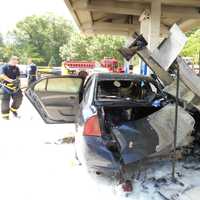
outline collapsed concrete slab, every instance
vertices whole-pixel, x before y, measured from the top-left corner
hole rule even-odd
[[[175,115],[175,111],[174,107],[176,107],[172,104],[169,104],[158,111],[154,113],[148,117],[148,120],[153,129],[155,130],[158,135],[159,139],[159,143],[157,147],[156,146],[156,151],[158,152],[165,149],[172,149],[172,146],[174,138],[174,127],[175,119],[174,121]],[[193,139],[191,135],[194,127],[195,121],[192,116],[181,107],[179,106],[178,126],[177,133],[177,147],[180,147],[190,145],[193,140]]]
[[[199,200],[200,192],[200,187],[195,187],[185,192],[179,199],[180,200]]]
[[[184,45],[186,41],[184,34],[180,30],[176,24],[170,30],[169,36],[151,53],[146,47],[141,48],[136,52],[139,56],[151,69],[159,78],[165,86],[165,91],[175,97],[176,91],[176,68],[179,67],[180,73],[180,100],[184,101],[186,104],[190,104],[195,107],[200,111],[200,77],[196,75],[180,56],[178,56]],[[173,72],[169,72],[171,67]]]

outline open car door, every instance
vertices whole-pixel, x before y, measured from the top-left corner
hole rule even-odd
[[[47,123],[74,123],[76,118],[76,114],[79,108],[79,104],[81,96],[84,79],[78,76],[56,76],[54,77],[47,77],[40,80],[35,83],[28,88],[25,93],[28,98],[37,110],[43,119]]]

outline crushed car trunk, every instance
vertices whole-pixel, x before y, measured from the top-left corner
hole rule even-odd
[[[167,150],[170,152],[172,150],[174,125],[175,109],[173,104],[169,104],[164,107],[159,109],[156,109],[152,107],[147,108],[143,107],[126,107],[122,108],[116,107],[103,107],[104,112],[105,126],[106,130],[111,134],[112,138],[115,142],[116,147],[111,149],[111,151],[114,151],[120,155],[116,156],[126,165],[143,159],[155,153],[160,152]],[[194,124],[195,122],[192,116],[186,112],[183,108],[179,107],[178,129],[177,144],[178,147],[186,146],[192,143],[193,139],[191,135],[193,131]]]
[[[110,108],[108,107],[104,107],[106,128],[116,141],[117,143],[117,149],[124,164],[128,164],[142,159],[154,153],[172,149],[173,140],[174,122],[174,118],[175,114],[174,105],[170,104],[158,110],[154,108],[141,108],[143,107],[135,108],[120,108],[114,107]],[[177,143],[177,147],[188,146],[193,140],[192,136],[191,136],[195,122],[192,116],[187,113],[183,108],[179,107],[178,130]]]
[[[156,133],[151,127],[147,121],[147,119],[139,119],[141,120],[133,121],[128,121],[121,124],[117,126],[112,127],[111,129],[111,133],[114,137],[116,140],[118,144],[120,154],[124,164],[128,164],[142,159],[155,152],[156,147],[158,144],[158,137]]]
[[[101,123],[103,127],[103,131],[107,137],[105,137],[108,142],[108,148],[112,151],[116,158],[126,165],[143,159],[151,155],[166,152],[171,152],[173,143],[174,135],[175,109],[174,99],[162,92],[160,88],[159,83],[150,78],[135,75],[134,78],[127,75],[123,80],[119,80],[117,75],[109,76],[98,82],[97,89],[96,103],[99,107],[99,114],[101,119]],[[187,146],[193,141],[191,135],[193,132],[195,121],[191,115],[180,106],[179,107],[178,126],[177,143],[177,147]]]

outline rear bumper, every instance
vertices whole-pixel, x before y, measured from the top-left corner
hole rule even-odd
[[[75,140],[76,150],[78,158],[82,164],[86,165],[89,171],[93,171],[98,172],[105,174],[114,175],[118,174],[120,171],[121,166],[119,162],[117,162],[113,156],[112,152],[108,150],[108,149],[103,141],[101,137],[81,136],[80,138],[76,138]]]

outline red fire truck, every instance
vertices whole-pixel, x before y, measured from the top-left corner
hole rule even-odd
[[[83,72],[88,74],[91,74],[96,66],[96,62],[94,61],[66,61],[63,63],[65,68],[67,69],[69,73],[82,74]]]
[[[65,61],[63,64],[65,68],[69,71],[69,73],[81,74],[86,75],[87,72],[87,75],[97,71],[111,72],[115,72],[119,73],[123,72],[123,68],[118,66],[118,62],[116,59],[112,58],[105,58],[101,60],[100,63],[99,63],[95,61]]]
[[[115,58],[106,57],[100,61],[101,66],[108,69],[110,71],[108,72],[123,73],[123,71],[124,71],[122,66],[119,66],[118,60],[114,59]]]

